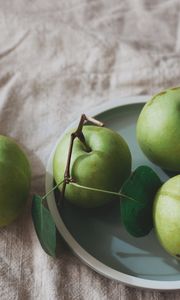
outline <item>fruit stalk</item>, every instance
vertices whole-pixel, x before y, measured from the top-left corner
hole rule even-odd
[[[65,193],[66,185],[71,182],[74,182],[73,178],[71,178],[70,173],[70,166],[72,153],[74,141],[76,137],[77,138],[82,142],[85,147],[86,151],[90,153],[91,149],[86,143],[84,135],[82,129],[83,131],[83,126],[88,122],[89,122],[97,126],[99,126],[103,127],[104,125],[103,123],[95,119],[96,118],[89,117],[84,114],[82,114],[77,128],[76,131],[71,134],[70,145],[69,144],[68,156],[65,171],[64,176],[64,180],[62,190],[62,195],[61,208],[63,205],[64,197]]]

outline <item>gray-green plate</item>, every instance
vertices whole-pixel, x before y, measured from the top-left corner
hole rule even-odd
[[[167,290],[171,290],[180,289],[180,263],[164,251],[156,237],[154,231],[145,237],[141,238],[135,238],[129,235],[123,226],[120,217],[120,210],[119,203],[109,207],[91,211],[77,208],[66,202],[60,214],[56,206],[55,197],[53,193],[48,196],[48,205],[58,230],[67,243],[76,255],[92,268],[105,276],[133,286],[152,289]],[[136,124],[139,114],[145,102],[150,97],[146,96],[139,96],[120,99],[96,108],[90,115],[104,122],[106,126],[120,133],[126,140],[130,148],[133,159],[133,169],[141,165],[149,165],[157,172],[163,181],[169,178],[167,174],[159,168],[151,163],[143,154],[137,143],[135,134]],[[46,191],[50,190],[53,185],[53,178],[52,163],[55,147],[51,154],[47,165],[46,176]],[[79,119],[67,128],[77,126]],[[63,137],[64,133],[57,142]]]

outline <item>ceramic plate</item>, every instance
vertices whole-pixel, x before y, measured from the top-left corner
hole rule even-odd
[[[56,205],[55,196],[53,193],[48,196],[48,205],[56,224],[58,230],[64,239],[76,255],[88,265],[99,273],[105,276],[133,286],[152,289],[167,290],[180,289],[180,263],[172,257],[166,253],[160,245],[153,231],[145,237],[141,238],[135,238],[129,235],[123,226],[120,217],[120,207],[118,202],[110,207],[91,211],[77,208],[73,206],[66,201],[60,215]],[[124,137],[128,144],[132,153],[133,161],[132,170],[141,165],[147,165],[152,167],[159,175],[163,181],[169,179],[168,175],[159,168],[151,163],[143,154],[137,143],[135,134],[136,124],[139,114],[145,102],[150,97],[139,96],[135,97],[119,99],[119,101],[111,102],[96,109],[89,114],[104,122],[106,126],[118,132]],[[55,147],[51,154],[50,158],[47,165],[46,178],[46,191],[50,190],[53,185],[53,180],[52,163]],[[67,128],[77,126],[79,119]],[[57,143],[63,137],[61,136]]]

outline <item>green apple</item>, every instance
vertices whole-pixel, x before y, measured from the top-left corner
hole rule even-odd
[[[24,153],[14,140],[8,137],[0,135],[0,226],[4,226],[10,223],[16,219],[24,208],[28,196],[30,185],[31,173],[29,163]]]
[[[142,110],[138,119],[137,126],[137,138],[140,146],[142,150],[149,159],[156,164],[165,169],[173,171],[180,171],[180,87],[176,88],[169,89],[156,95],[146,103]]]
[[[165,250],[178,259],[180,259],[180,175],[176,175],[178,176],[173,177],[163,184],[156,194],[153,206],[153,217],[155,230],[158,238]]]
[[[88,125],[83,127],[83,132],[86,143],[90,149],[90,151],[87,150],[81,141],[77,138],[75,139],[72,154],[70,168],[70,175],[79,185],[89,187],[111,191],[118,192],[125,180],[129,177],[131,170],[131,156],[129,148],[124,139],[117,133],[105,127],[91,126]],[[111,201],[114,196],[103,192],[88,190],[70,184],[66,186],[65,197],[71,202],[79,206],[88,208],[101,206]],[[54,157],[53,164],[53,172],[56,183],[63,181],[70,140],[70,136],[73,131],[72,129],[71,131],[64,135],[57,146]]]

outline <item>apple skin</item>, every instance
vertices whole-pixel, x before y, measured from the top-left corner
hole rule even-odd
[[[17,218],[22,211],[26,203],[28,197],[30,185],[31,176],[31,172],[29,163],[23,151],[13,139],[5,136],[0,135],[0,226],[4,226],[9,224]]]
[[[84,145],[80,142],[78,138],[75,139],[71,158],[70,173],[72,178],[80,185],[111,191],[118,192],[125,180],[129,177],[131,170],[131,154],[128,146],[124,139],[117,133],[105,127],[89,126],[88,125],[83,127],[83,132],[87,145],[92,149],[91,153],[86,151]],[[86,190],[72,185],[67,185],[66,187],[65,196],[70,202],[81,207],[89,208],[98,207],[111,201],[114,197],[103,192]],[[56,183],[63,181],[70,140],[70,134],[76,130],[72,130],[64,135],[64,136],[57,146],[53,161],[53,172]],[[63,188],[60,185],[60,190]]]
[[[171,171],[180,172],[180,87],[169,89],[156,95],[146,103],[142,110],[138,119],[137,126],[137,139],[142,150],[147,157],[153,162],[163,168]]]
[[[153,218],[155,230],[158,238],[161,244],[166,251],[173,256],[178,259],[180,259],[180,175],[176,175],[178,176],[173,177],[163,184],[156,194],[155,199],[153,205]]]

